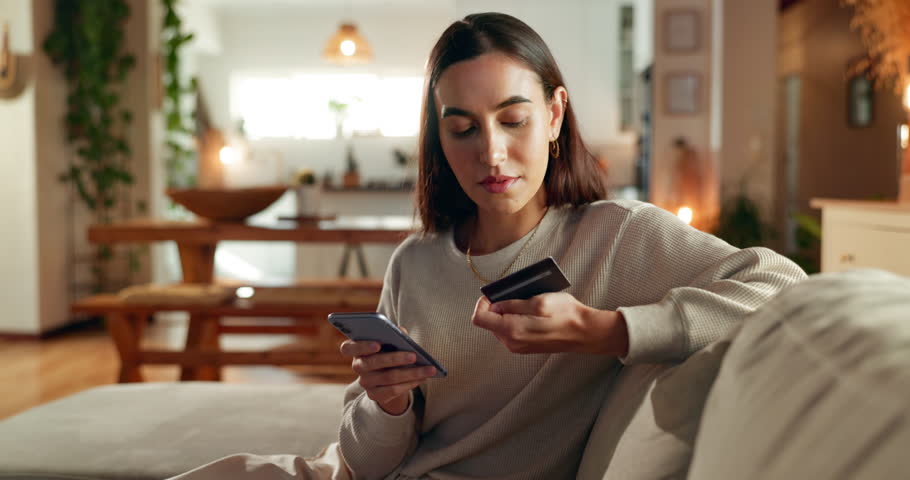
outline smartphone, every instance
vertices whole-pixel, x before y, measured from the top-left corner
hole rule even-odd
[[[447,377],[447,370],[428,353],[401,330],[384,315],[378,312],[346,312],[344,313],[331,313],[328,317],[328,321],[337,329],[350,339],[356,341],[374,341],[380,343],[381,347],[380,352],[410,351],[416,354],[417,359],[414,365],[419,366],[432,366],[436,368],[435,378]]]

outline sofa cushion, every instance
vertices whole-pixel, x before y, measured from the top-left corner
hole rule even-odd
[[[910,469],[910,280],[880,271],[857,271],[848,273],[818,275],[778,295],[747,321],[731,346],[705,406],[689,477],[701,480],[725,479],[856,478],[904,478]]]
[[[200,382],[116,385],[94,388],[30,410],[0,422],[0,478],[53,478],[57,476],[98,479],[163,479],[231,454],[237,453],[314,455],[337,438],[345,385],[267,385],[204,383]]]
[[[643,480],[684,478],[689,467],[703,406],[731,340],[736,334],[735,329],[725,337],[697,352],[681,364],[647,364],[626,366],[621,369],[602,407],[588,440],[578,474],[578,479],[604,479]]]

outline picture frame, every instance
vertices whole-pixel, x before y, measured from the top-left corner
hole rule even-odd
[[[867,128],[872,126],[874,121],[875,100],[874,91],[874,80],[865,72],[857,72],[848,77],[847,82],[847,123],[850,128]]]
[[[689,8],[678,8],[665,11],[663,17],[663,46],[665,51],[669,53],[694,53],[700,50],[702,33],[701,22],[701,15],[697,9]]]
[[[677,71],[667,73],[664,80],[665,84],[664,107],[665,112],[670,115],[694,115],[700,113],[702,100],[702,79],[699,73],[691,71]]]

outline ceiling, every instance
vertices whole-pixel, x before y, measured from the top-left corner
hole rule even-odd
[[[404,13],[411,14],[452,14],[455,9],[455,0],[302,0],[187,0],[186,3],[209,7],[219,11],[237,12],[241,11],[249,13],[292,10],[297,11],[320,12],[343,15]]]

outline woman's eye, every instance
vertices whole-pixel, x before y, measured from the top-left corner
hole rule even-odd
[[[524,119],[519,121],[513,122],[503,122],[503,126],[504,125],[511,128],[518,128],[524,126],[528,123],[528,119]]]
[[[476,128],[472,126],[463,130],[457,131],[452,132],[453,135],[457,137],[465,137],[471,134],[475,129]]]

